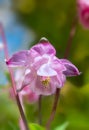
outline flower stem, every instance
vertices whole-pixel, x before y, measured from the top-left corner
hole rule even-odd
[[[78,20],[77,16],[75,16],[75,17],[72,24],[69,36],[66,48],[65,52],[64,57],[65,58],[67,59],[69,55],[72,43],[74,36],[75,36],[77,24]]]
[[[74,36],[76,32],[77,19],[77,15],[74,19],[74,20],[72,24],[70,32],[69,37],[67,44],[66,50],[65,51],[64,58],[68,58],[70,50]],[[47,124],[46,125],[46,130],[50,130],[50,127],[51,123],[53,120],[56,112],[58,101],[60,94],[60,89],[58,88],[57,87],[55,97],[52,110],[50,117],[48,120]]]
[[[38,108],[39,112],[38,110],[39,114],[39,123],[41,126],[42,122],[42,112],[41,114],[42,106],[42,95],[39,96],[38,104]]]
[[[13,75],[13,70],[11,68],[7,68],[9,69],[10,77],[12,82],[12,86],[14,91],[14,93],[16,100],[17,105],[22,119],[25,127],[25,130],[30,130],[28,127],[27,121],[25,116],[24,111],[21,104],[19,94],[17,93],[15,88],[16,88]]]
[[[25,128],[25,130],[30,130],[28,127],[27,121],[22,107],[20,101],[18,93],[16,95],[17,106],[18,105],[21,117],[23,121]]]
[[[58,102],[58,100],[60,93],[60,89],[58,88],[57,87],[56,92],[54,102],[51,114],[46,125],[46,130],[50,130],[50,126],[52,121],[53,121],[55,115]]]
[[[13,70],[9,67],[8,68],[10,75],[10,76],[12,83],[12,85],[14,93],[16,100],[19,111],[25,127],[25,130],[30,130],[28,127],[28,126],[24,112],[22,108],[22,106],[20,100],[19,95],[16,91],[16,88],[13,74]],[[3,26],[0,22],[0,33],[2,37],[2,41],[4,45],[4,51],[6,60],[10,59],[9,58],[8,50],[7,45],[7,44],[4,32]]]

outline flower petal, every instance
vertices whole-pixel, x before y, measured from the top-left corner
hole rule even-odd
[[[34,60],[33,64],[32,65],[35,69],[36,70],[37,70],[41,67],[40,66],[47,63],[49,59],[49,57],[45,57],[44,55],[42,56],[37,56]]]
[[[16,53],[7,61],[6,62],[7,65],[12,67],[25,66],[26,66],[28,61],[29,61],[29,51],[27,50],[23,50],[25,51],[21,51]]]
[[[21,95],[25,97],[28,101],[29,103],[33,103],[37,101],[39,97],[37,94],[31,91],[29,86],[25,86],[27,87],[24,87],[22,91],[18,94],[20,94],[21,97]]]
[[[61,72],[66,70],[66,68],[62,63],[60,59],[58,59],[55,55],[52,61],[51,66],[56,72]]]
[[[43,86],[41,80],[41,76],[37,76],[35,79],[35,81],[31,83],[31,88],[33,92],[35,92],[39,95],[51,95],[55,93],[56,89],[55,80],[54,81],[54,76],[50,78],[50,82],[48,86],[47,87]]]
[[[66,68],[66,70],[62,73],[65,74],[67,76],[75,76],[80,75],[80,73],[76,66],[74,65],[69,61],[65,59],[62,59],[60,60],[62,63]]]
[[[22,89],[26,86],[29,86],[30,85],[32,81],[34,81],[36,74],[34,70],[32,70],[26,74],[23,81],[22,86],[20,89]]]
[[[36,102],[39,98],[39,97],[40,96],[35,93],[31,91],[27,96],[28,102],[32,104]]]
[[[38,44],[33,46],[30,51],[32,54],[33,56],[33,54],[38,55],[36,54],[41,55],[46,54],[51,55],[55,55],[56,54],[56,50],[55,49],[48,41],[44,41],[44,42],[40,40],[40,44],[39,42]]]
[[[56,76],[57,74],[57,72],[50,67],[49,64],[44,64],[38,69],[37,74],[37,75],[42,76]]]
[[[66,80],[66,76],[63,74],[61,73],[57,75],[57,79],[56,80],[57,84],[57,88],[59,88],[63,87]]]

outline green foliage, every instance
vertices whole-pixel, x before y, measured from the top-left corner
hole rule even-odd
[[[5,72],[5,75],[9,83],[10,81],[11,83],[10,74],[8,72]]]
[[[34,123],[31,123],[29,124],[30,130],[45,130],[45,128],[44,128],[39,125]]]
[[[15,102],[10,99],[10,94],[9,96],[8,90],[5,86],[3,89],[0,89],[0,130],[19,130],[18,123],[18,116],[19,118],[18,110],[16,106]]]
[[[37,124],[33,123],[30,123],[29,126],[31,130],[46,130],[46,129]],[[69,123],[67,122],[66,122],[60,126],[57,127],[53,130],[66,130],[67,127]]]
[[[65,123],[60,126],[59,126],[53,130],[66,130],[67,127],[69,123],[67,122],[65,122]]]

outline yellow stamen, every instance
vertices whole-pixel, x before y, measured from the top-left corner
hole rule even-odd
[[[45,88],[46,87],[48,86],[50,82],[50,78],[48,77],[47,77],[43,80],[42,79],[42,84]]]

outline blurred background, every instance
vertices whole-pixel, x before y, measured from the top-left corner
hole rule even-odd
[[[14,52],[25,49],[29,49],[32,45],[37,43],[41,37],[45,37],[53,44],[57,51],[57,55],[59,58],[63,58],[67,44],[73,20],[77,13],[76,6],[76,1],[74,0],[46,0],[45,1],[39,0],[0,0],[0,22],[3,25],[5,33],[8,46],[9,53],[10,57]],[[78,22],[77,26],[76,33],[73,40],[72,45],[68,59],[77,66],[82,73],[81,75],[77,77],[67,78],[67,81],[64,87],[62,88],[60,96],[60,100],[57,108],[57,112],[54,120],[52,124],[52,129],[56,128],[57,126],[61,125],[66,122],[68,122],[68,126],[67,126],[66,130],[89,130],[89,30],[85,30]],[[0,50],[0,130],[19,130],[19,123],[18,125],[19,118],[19,114],[18,109],[14,101],[12,101],[9,95],[9,91],[8,90],[11,85],[9,80],[7,68],[4,61],[4,55],[3,50]],[[43,119],[42,124],[45,125],[51,111],[53,100],[53,96],[43,97],[42,109]],[[28,121],[33,122],[38,122],[37,116],[38,112],[37,104],[32,104],[25,102],[26,113]],[[0,44],[2,44],[2,39],[0,35]]]

